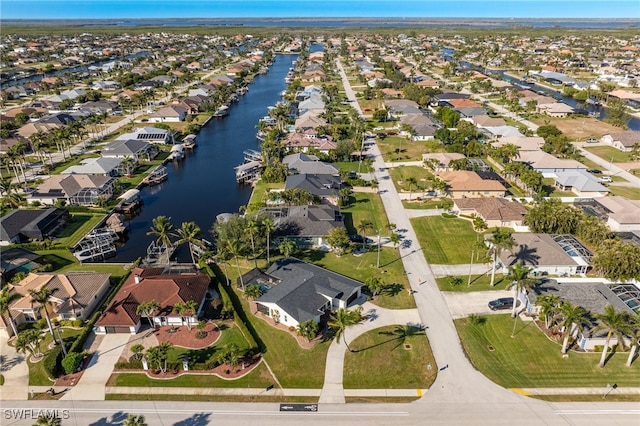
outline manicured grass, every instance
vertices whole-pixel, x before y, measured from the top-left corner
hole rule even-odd
[[[321,388],[324,381],[324,371],[327,352],[331,341],[320,342],[310,349],[302,349],[297,343],[296,339],[287,332],[275,328],[262,319],[250,314],[247,301],[240,295],[244,309],[247,313],[248,320],[256,331],[265,347],[263,356],[281,385],[286,388]]]
[[[108,381],[107,386],[146,387],[201,387],[224,388],[245,388],[249,387],[258,388],[265,388],[275,383],[266,366],[262,363],[246,375],[235,380],[226,380],[210,374],[185,374],[173,379],[155,379],[149,378],[145,373],[121,373],[113,374]]]
[[[377,230],[380,229],[381,236],[389,236],[390,232],[387,227],[389,222],[379,194],[375,193],[371,193],[355,192],[350,198],[350,206],[340,209],[344,217],[344,222],[348,233],[353,235],[360,233],[357,229],[358,224],[363,220],[369,220],[373,225],[373,229],[366,231],[367,235],[371,237],[377,236]]]
[[[29,385],[34,386],[51,386],[54,382],[50,380],[48,374],[45,370],[43,366],[43,360],[38,361],[40,362],[33,363],[29,361],[28,363],[29,373]]]
[[[510,288],[510,281],[504,279],[504,275],[496,273],[495,278],[494,286],[490,286],[490,279],[491,281],[490,273],[486,274],[480,275],[471,275],[471,283],[468,287],[469,276],[460,276],[462,283],[456,286],[451,285],[447,277],[437,278],[436,281],[440,290],[442,291],[461,292],[489,291],[492,290],[506,290]]]
[[[350,162],[339,162],[333,163],[339,170],[344,171],[352,171],[357,172],[366,173],[370,172],[370,170],[365,162],[360,163],[359,161],[352,161]]]
[[[223,324],[218,324],[223,330],[221,335],[214,345],[201,349],[191,349],[175,346],[168,352],[168,362],[173,363],[181,362],[183,358],[187,358],[194,363],[203,363],[210,359],[215,358],[217,352],[225,346],[232,343],[237,345],[241,352],[249,349],[249,344],[237,326],[231,321],[227,321]],[[190,333],[196,332],[194,327]]]
[[[590,152],[609,162],[613,160],[614,163],[627,162],[631,161],[629,152],[624,152],[610,146],[595,146],[591,147],[587,146],[583,148]]]
[[[419,201],[413,200],[411,202],[407,201],[401,201],[405,209],[450,209],[453,205],[453,201],[449,198],[426,198]]]
[[[640,188],[628,187],[609,185],[608,187],[613,195],[623,196],[629,199],[640,200]]]
[[[472,245],[482,236],[474,231],[471,222],[462,219],[452,218],[447,218],[440,216],[435,216],[410,219],[420,243],[425,256],[428,262],[436,264],[461,264],[468,263]]]
[[[105,394],[105,400],[118,400],[141,401],[189,401],[212,402],[270,402],[293,403],[318,403],[318,397],[307,396],[293,397],[277,396],[259,395],[255,396],[233,395],[189,395],[151,394]]]
[[[416,183],[412,185],[411,184],[412,198],[418,197],[426,190],[430,189],[430,182],[436,177],[424,167],[414,166],[403,166],[389,169],[390,176],[396,188],[400,192],[409,192],[409,183],[406,181],[410,178],[415,178]]]
[[[247,211],[252,212],[257,212],[261,208],[266,206],[267,196],[269,190],[276,189],[284,189],[285,185],[284,183],[266,183],[263,179],[257,181],[255,185],[249,202],[247,206]]]
[[[44,368],[44,361],[42,358],[39,362],[33,363],[28,361],[29,375],[29,385],[36,386],[48,386],[53,383],[49,378],[48,374]],[[81,331],[81,329],[63,328],[61,332],[62,337],[65,342],[67,348],[69,348],[77,336]],[[48,347],[52,340],[51,334],[47,330],[40,347],[44,356],[49,351]],[[56,330],[56,339],[58,339],[58,335]]]
[[[390,309],[406,309],[415,307],[415,301],[408,291],[409,285],[407,277],[404,273],[404,268],[397,249],[382,247],[380,253],[380,269],[376,268],[377,262],[377,251],[374,249],[359,256],[349,254],[338,257],[333,253],[318,251],[306,251],[296,256],[301,259],[364,283],[369,277],[379,277],[388,287],[372,302],[379,306]]]
[[[73,213],[71,222],[60,232],[56,238],[55,243],[68,247],[73,247],[82,239],[87,232],[97,225],[104,216],[104,214],[78,213]]]
[[[410,335],[403,339],[394,332],[402,332],[406,326],[387,326],[370,331],[358,337],[350,346],[353,351],[345,353],[344,374],[344,387],[350,389],[412,389],[427,389],[435,381],[437,368],[433,355],[424,331],[414,330],[415,335]],[[427,368],[428,363],[432,365],[431,372]],[[410,345],[410,349],[406,349],[404,345]]]
[[[56,272],[86,271],[90,271],[102,273],[111,273],[111,280],[118,280],[129,273],[124,264],[114,263],[94,263],[80,264],[69,250],[59,249],[61,250],[38,250],[37,253],[44,256],[44,263],[51,263]]]
[[[403,161],[422,161],[422,154],[428,152],[425,142],[408,141],[404,136],[389,136],[382,139],[378,138],[377,143],[383,156],[383,158],[386,162]],[[396,152],[397,148],[401,150],[399,153]]]
[[[483,324],[473,325],[467,318],[454,321],[467,355],[478,370],[499,385],[509,388],[550,387],[588,387],[601,386],[605,388],[607,383],[616,383],[620,386],[638,386],[637,376],[625,365],[627,353],[614,354],[602,370],[597,366],[601,353],[579,353],[571,352],[569,358],[563,358],[560,352],[561,346],[549,340],[537,327],[534,322],[517,321],[515,338],[510,337],[514,322],[509,314],[485,316]],[[493,347],[493,351],[488,350],[489,345]]]

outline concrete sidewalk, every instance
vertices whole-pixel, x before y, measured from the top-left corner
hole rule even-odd
[[[0,386],[0,400],[23,400],[27,399],[28,393],[28,389],[29,373],[27,361],[24,355],[17,353],[14,347],[8,345],[8,339],[4,337],[0,339],[0,351],[2,363],[1,362],[0,372],[4,377],[5,381],[4,385]]]
[[[105,400],[105,387],[109,378],[113,371],[114,367],[131,336],[130,334],[106,334],[96,352],[93,356],[86,370],[80,379],[79,383],[63,396],[62,399],[75,400]]]
[[[450,275],[455,276],[467,276],[470,274],[475,275],[490,274],[492,266],[491,263],[479,263],[475,264],[464,264],[454,265],[432,264],[430,265],[433,272],[434,276],[438,278]],[[497,280],[503,275],[497,275],[496,281]]]

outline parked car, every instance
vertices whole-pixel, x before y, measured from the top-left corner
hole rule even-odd
[[[512,309],[513,307],[514,300],[511,296],[507,298],[501,298],[493,300],[489,302],[488,301],[488,306],[492,311],[501,310]]]
[[[594,138],[588,138],[586,142],[589,143],[595,143],[599,142],[598,139]]]
[[[587,170],[589,173],[596,174],[602,174],[602,171],[598,169],[589,169]]]
[[[355,243],[361,244],[364,243],[369,244],[373,244],[374,240],[370,238],[362,236],[362,235],[357,234],[355,235],[349,235],[350,240]]]
[[[612,178],[609,176],[603,176],[599,178],[599,181],[602,183],[608,183],[612,182]]]

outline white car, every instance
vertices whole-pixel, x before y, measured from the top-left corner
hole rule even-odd
[[[609,176],[603,176],[599,178],[599,182],[604,183],[608,183],[612,182],[612,178]]]

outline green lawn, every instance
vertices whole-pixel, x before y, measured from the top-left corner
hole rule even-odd
[[[471,222],[462,219],[452,218],[447,218],[440,216],[434,216],[411,219],[412,224],[420,243],[425,256],[428,262],[436,264],[461,264],[468,263],[472,247],[477,240],[482,237],[473,230]]]
[[[235,380],[226,380],[210,374],[186,374],[170,380],[161,379],[163,380],[149,378],[145,373],[116,373],[111,376],[107,385],[112,386],[141,387],[201,387],[224,388],[265,388],[275,383],[265,364],[262,363],[248,374]]]
[[[252,212],[257,212],[261,208],[266,206],[267,196],[269,190],[276,189],[284,189],[285,185],[284,183],[267,183],[262,180],[257,181],[252,192],[252,194],[248,204],[247,205],[247,211]]]
[[[29,372],[29,385],[36,386],[48,386],[53,384],[43,366],[44,364],[42,359],[37,363],[28,362]],[[81,329],[61,328],[61,334],[67,348],[69,348],[77,336],[82,331]],[[47,354],[49,345],[52,341],[51,335],[47,330],[40,347],[43,354]],[[58,339],[58,334],[56,330],[56,339]]]
[[[429,184],[435,177],[430,171],[423,167],[415,166],[403,166],[401,167],[396,167],[389,169],[390,178],[392,179],[394,184],[399,192],[409,192],[409,183],[406,181],[410,178],[415,178],[416,183],[411,186],[414,198],[420,196],[426,189],[430,189]]]
[[[415,335],[410,335],[403,339],[393,332],[402,332],[406,329],[402,326],[387,326],[370,331],[358,337],[350,346],[354,352],[346,352],[344,366],[344,387],[348,389],[428,389],[436,378],[437,366],[427,339],[423,331],[414,331]],[[431,371],[427,367],[428,363],[432,366]],[[404,347],[410,344],[410,350]]]
[[[638,386],[637,374],[632,374],[632,370],[624,365],[627,357],[627,353],[613,354],[603,370],[597,366],[601,353],[577,353],[571,352],[569,358],[563,358],[560,352],[561,346],[549,340],[537,327],[535,323],[518,321],[514,338],[510,337],[514,321],[509,314],[485,316],[483,325],[472,325],[468,318],[455,320],[455,324],[466,352],[475,367],[486,376],[498,384],[507,388],[548,387],[600,387],[605,388],[607,383],[616,383],[620,386]],[[489,350],[490,345],[494,351]]]
[[[422,161],[422,154],[429,152],[426,146],[425,142],[420,142],[408,141],[404,136],[389,136],[382,139],[378,138],[377,143],[383,156],[383,158],[386,162],[401,161]],[[396,152],[399,148],[400,152]]]
[[[111,279],[116,281],[129,273],[124,264],[114,263],[94,263],[80,264],[69,250],[59,249],[61,250],[39,250],[36,252],[44,257],[44,263],[48,263],[52,265],[55,271],[61,273],[75,271],[90,271],[102,273],[111,273]]]
[[[631,161],[629,152],[623,152],[613,147],[609,146],[595,146],[593,147],[584,147],[584,149],[600,157],[608,162],[613,161],[614,163],[627,162]]]
[[[73,247],[82,239],[87,232],[97,225],[104,216],[104,214],[78,213],[73,213],[71,216],[72,218],[68,225],[56,236],[55,244],[60,244],[67,247]]]
[[[376,269],[377,261],[377,251],[373,250],[358,256],[350,254],[338,257],[333,253],[318,251],[306,251],[297,255],[300,259],[314,264],[364,283],[369,277],[378,277],[389,287],[373,302],[382,307],[390,309],[404,309],[415,308],[415,302],[412,296],[405,290],[409,288],[407,277],[404,273],[404,267],[400,259],[398,250],[387,247],[382,247],[380,253],[380,269]]]
[[[470,285],[468,285],[469,281],[469,276],[460,276],[462,283],[455,286],[451,285],[447,277],[437,278],[436,281],[440,290],[442,291],[463,292],[488,291],[491,290],[506,290],[510,288],[510,282],[504,279],[504,275],[496,272],[494,286],[490,286],[490,281],[491,277],[490,274],[476,275],[471,275]]]
[[[362,220],[369,220],[373,225],[373,229],[367,231],[367,236],[377,236],[377,230],[380,229],[381,236],[390,236],[390,231],[386,228],[389,222],[381,199],[379,194],[375,193],[371,193],[355,192],[350,198],[350,203],[349,207],[342,208],[341,211],[344,217],[344,223],[349,234],[356,234],[360,233],[356,228]]]
[[[612,194],[612,195],[616,195],[623,196],[629,199],[640,200],[640,188],[628,187],[609,185],[608,187]]]
[[[401,201],[405,209],[450,209],[453,205],[453,201],[449,198],[426,198],[419,201],[413,200],[411,202],[407,201]]]
[[[214,345],[201,349],[190,349],[174,346],[168,353],[168,362],[174,363],[181,362],[183,358],[188,358],[191,362],[198,363],[203,363],[210,359],[215,357],[218,350],[229,344],[236,344],[241,351],[249,350],[249,344],[238,327],[231,321],[227,321],[217,324],[222,330],[222,334],[218,340]],[[190,331],[195,334],[195,328]]]

